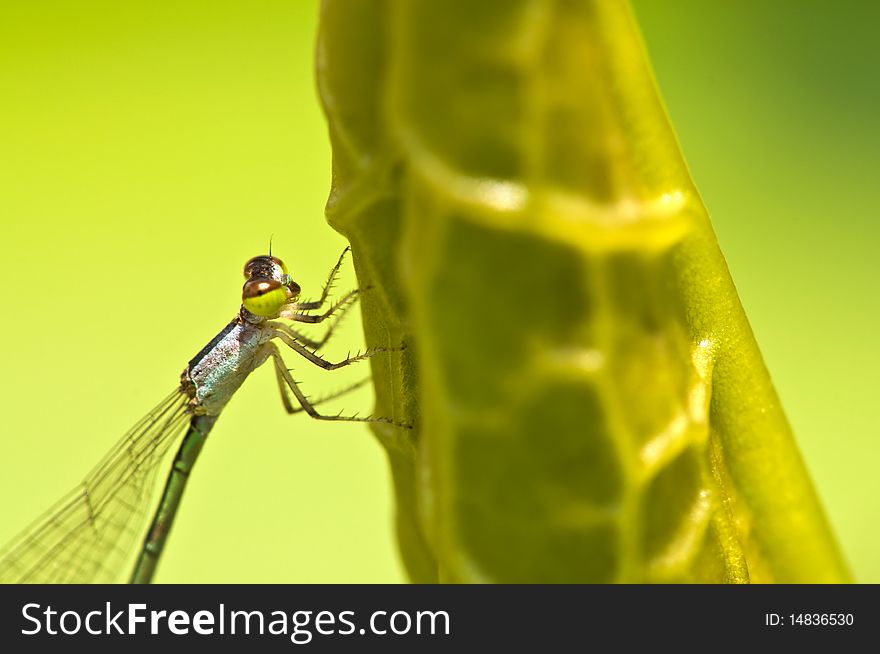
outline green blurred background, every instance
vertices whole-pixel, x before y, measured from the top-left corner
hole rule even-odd
[[[236,312],[243,261],[266,250],[269,235],[307,295],[316,292],[345,242],[324,223],[322,210],[330,182],[330,150],[313,82],[313,49],[318,10],[316,2],[54,2],[0,3],[0,286],[8,308],[0,327],[3,378],[0,396],[0,541],[4,541],[77,482],[123,432],[175,386],[181,368]],[[880,582],[880,558],[876,554],[880,500],[880,418],[873,408],[880,325],[874,252],[880,230],[873,219],[879,146],[876,28],[880,7],[860,2],[707,3],[696,0],[636,0],[636,9],[664,98],[812,475],[859,581]],[[197,467],[156,581],[177,582],[375,582],[404,580],[393,537],[391,485],[382,451],[363,426],[323,424],[283,413],[271,370],[257,371],[224,412]],[[340,387],[340,379],[287,358],[315,394]],[[363,342],[355,317],[329,352],[335,356]],[[370,410],[369,391],[345,400],[348,410]],[[355,284],[349,267],[343,286]]]

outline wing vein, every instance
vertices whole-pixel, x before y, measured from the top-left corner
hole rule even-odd
[[[181,437],[190,422],[186,395],[177,390],[161,402],[120,439],[98,463],[85,479],[18,535],[0,553],[0,583],[48,583],[53,582],[84,583],[113,580],[120,574],[137,536],[143,536],[158,469],[171,445]]]

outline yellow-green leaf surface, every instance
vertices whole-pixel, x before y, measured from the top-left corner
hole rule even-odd
[[[849,579],[759,352],[701,201],[692,182],[665,114],[630,9],[623,1],[325,0],[318,49],[318,77],[334,149],[334,182],[327,212],[330,223],[351,241],[361,288],[367,341],[372,346],[408,345],[406,351],[373,361],[378,413],[415,425],[411,430],[381,426],[376,431],[389,456],[397,492],[399,541],[408,570],[415,581],[496,582],[835,582]]]

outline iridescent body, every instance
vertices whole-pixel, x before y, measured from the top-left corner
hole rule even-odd
[[[271,354],[271,348],[267,347],[273,336],[265,321],[251,323],[246,319],[236,318],[219,334],[220,340],[208,351],[192,360],[184,373],[182,383],[192,385],[193,405],[198,407],[204,414],[215,416],[219,414],[250,373],[264,363]]]
[[[343,257],[336,263],[318,301],[297,303],[300,289],[280,260],[270,255],[251,258],[245,265],[241,307],[237,316],[189,362],[182,374],[179,388],[143,419],[107,454],[83,482],[0,551],[0,582],[79,583],[115,580],[139,535],[144,540],[129,581],[133,583],[150,583],[169,533],[193,465],[220,413],[250,373],[272,358],[285,409],[290,413],[304,411],[316,419],[352,421],[390,421],[380,418],[362,418],[320,414],[292,379],[275,342],[279,341],[313,363],[329,371],[371,356],[376,350],[331,363],[314,353],[330,338],[336,323],[332,323],[321,340],[311,340],[282,320],[317,324],[332,316],[341,317],[356,299],[356,290],[345,295],[322,314],[309,313],[323,307]],[[142,529],[157,472],[166,452],[183,435],[146,535]],[[292,404],[287,391],[292,392],[299,405]],[[353,386],[320,401],[340,396]]]

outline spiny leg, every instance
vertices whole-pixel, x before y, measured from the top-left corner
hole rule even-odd
[[[399,351],[405,348],[373,348],[353,356],[348,356],[343,360],[336,363],[333,363],[312,352],[303,345],[297,342],[293,337],[283,330],[275,329],[272,336],[281,340],[289,347],[312,363],[326,370],[335,370],[359,361],[364,360],[379,353],[386,352]]]
[[[315,403],[311,403],[290,374],[277,347],[273,347],[271,356],[278,376],[294,395],[304,411],[311,417],[318,420],[352,422],[385,423],[406,427],[406,425],[399,425],[388,418],[367,417],[335,415],[327,415],[319,413],[315,407]],[[292,407],[286,392],[282,392],[282,396],[285,407],[290,414],[297,411]]]
[[[290,335],[294,339],[309,348],[316,351],[324,345],[332,333],[335,323],[331,326],[320,340],[316,340],[312,339],[298,331],[282,323],[274,323],[273,321],[272,325],[275,329],[283,331]]]
[[[353,300],[340,307],[332,309],[336,312],[334,321],[330,324],[325,333],[319,340],[315,340],[284,323],[273,321],[269,324],[276,329],[283,330],[299,342],[313,350],[317,350],[327,343],[342,320],[348,312],[354,305],[355,296]]]
[[[298,311],[319,309],[323,305],[333,287],[334,282],[346,254],[350,251],[351,247],[347,246],[341,254],[337,262],[330,272],[327,280],[322,290],[319,300],[297,303],[292,304],[293,309]]]
[[[306,323],[318,323],[322,322],[355,301],[359,292],[358,288],[347,293],[331,306],[328,310],[321,314],[312,315],[312,314],[298,312],[296,303],[285,305],[279,313],[279,317],[289,320]]]
[[[283,404],[285,409],[288,414],[295,414],[305,410],[303,406],[294,407],[290,400],[287,389],[287,383],[285,378],[281,371],[281,367],[276,363],[275,367],[276,377]],[[316,407],[337,398],[341,397],[362,387],[370,382],[371,378],[367,377],[351,385],[312,401],[306,396],[312,406]],[[294,383],[297,383],[294,379]]]

